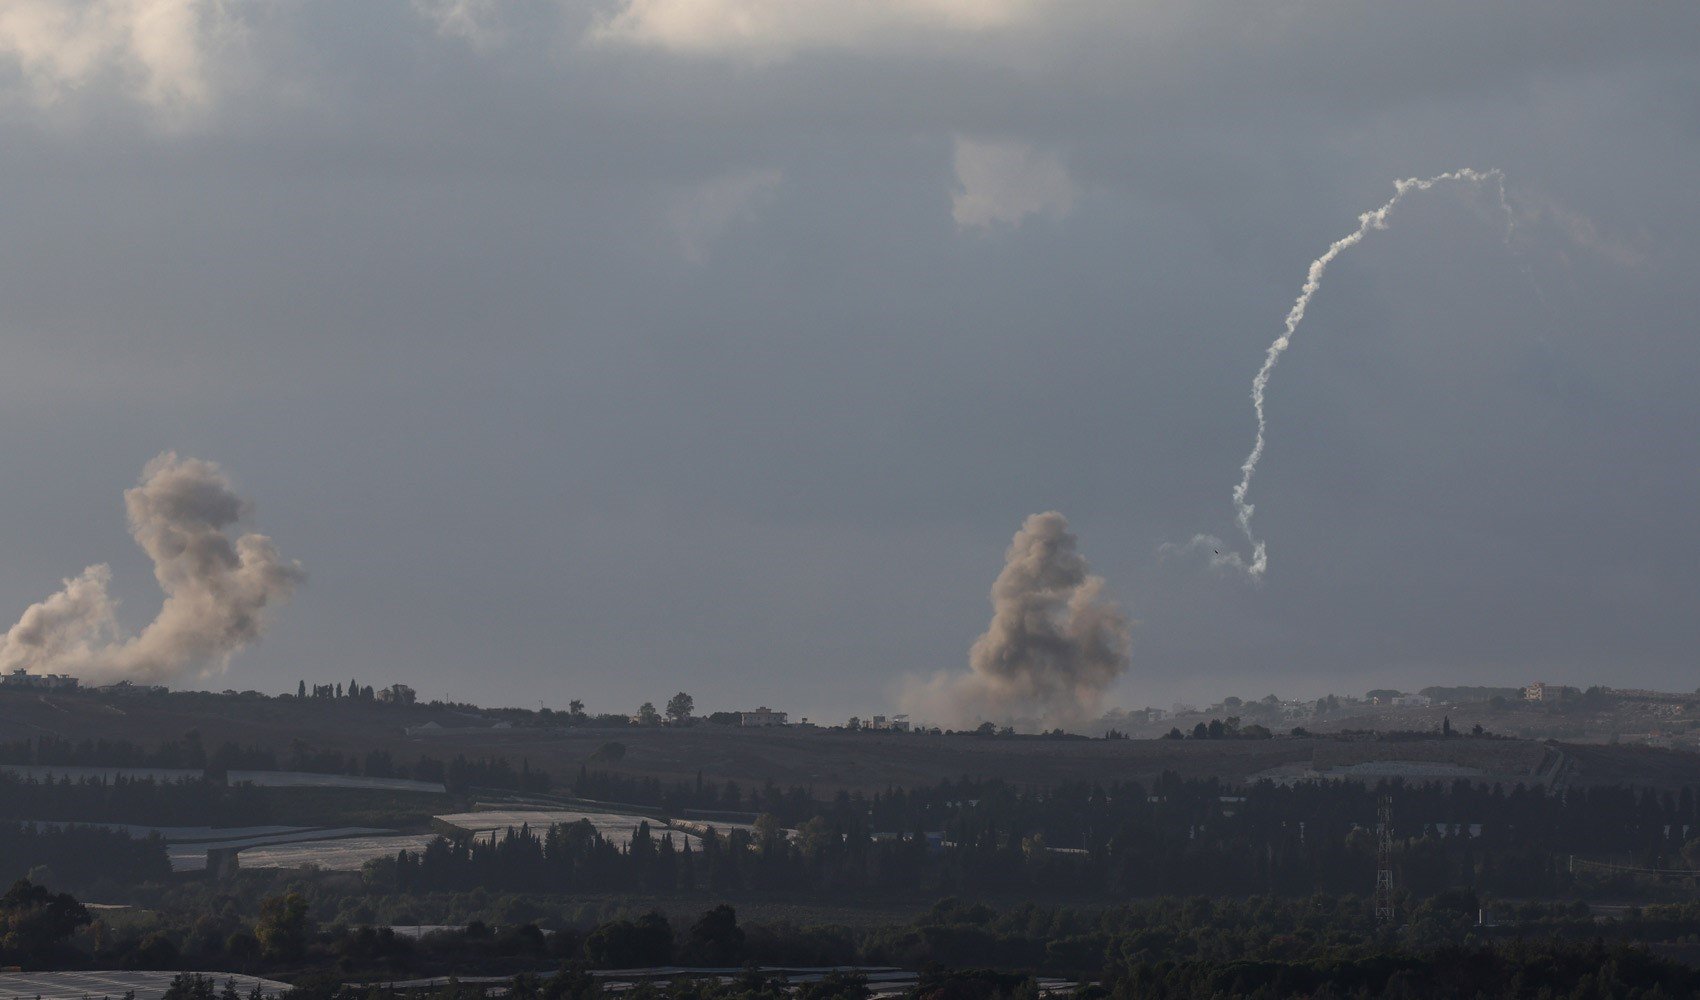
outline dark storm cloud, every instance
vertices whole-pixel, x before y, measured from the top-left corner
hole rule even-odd
[[[164,3],[157,37],[128,30],[143,4],[105,0],[80,21],[20,17],[79,5],[0,2],[0,323],[9,468],[0,601],[20,612],[77,565],[128,547],[102,502],[142,458],[168,446],[221,457],[242,475],[318,582],[232,674],[416,677],[430,695],[587,700],[625,710],[685,683],[703,705],[761,701],[845,713],[878,709],[906,677],[962,668],[982,627],[985,570],[1025,512],[1060,508],[1093,543],[1093,564],[1140,613],[1140,669],[1110,700],[1365,686],[1371,679],[1599,679],[1686,686],[1700,540],[1686,515],[1696,483],[1694,289],[1700,29],[1692,5],[1436,4],[1161,5],[893,2],[860,21],[827,4]],[[1467,165],[1502,167],[1520,235],[1511,249],[1468,198],[1427,197],[1330,271],[1269,402],[1279,426],[1258,473],[1260,533],[1283,554],[1260,589],[1156,557],[1160,542],[1234,528],[1225,499],[1254,426],[1246,388],[1308,262],[1403,178]],[[762,44],[678,39],[724,8],[760,15]],[[675,17],[669,31],[609,31],[622,12]],[[114,564],[114,581],[146,579],[141,560]]]

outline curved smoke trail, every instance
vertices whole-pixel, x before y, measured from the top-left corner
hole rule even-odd
[[[1514,220],[1505,197],[1503,173],[1497,168],[1484,171],[1464,168],[1426,178],[1409,178],[1395,181],[1395,195],[1375,210],[1360,215],[1357,229],[1332,243],[1326,252],[1309,265],[1306,281],[1285,319],[1283,332],[1268,346],[1263,363],[1253,380],[1251,396],[1256,416],[1256,435],[1253,447],[1241,467],[1241,477],[1232,494],[1238,526],[1253,550],[1249,562],[1237,552],[1223,552],[1220,540],[1208,535],[1195,536],[1188,547],[1212,547],[1211,565],[1231,566],[1259,579],[1268,568],[1266,543],[1255,536],[1251,524],[1255,507],[1246,499],[1265,446],[1266,429],[1265,392],[1274,369],[1289,346],[1329,265],[1346,250],[1360,243],[1370,231],[1386,229],[1389,214],[1407,193],[1427,190],[1442,182],[1463,181],[1478,184],[1493,183],[1507,220],[1507,240]]]

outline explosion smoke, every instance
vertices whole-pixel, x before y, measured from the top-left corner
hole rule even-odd
[[[123,637],[115,615],[116,601],[107,593],[112,571],[106,564],[91,566],[49,598],[30,607],[0,641],[0,669],[66,673],[91,681],[123,679],[158,682],[190,674],[223,671],[233,653],[261,637],[270,607],[287,600],[304,575],[298,563],[282,561],[270,538],[250,532],[232,540],[225,532],[249,511],[249,504],[234,493],[230,480],[216,464],[165,452],[146,464],[140,484],[124,493],[131,534],[153,561],[155,577],[166,596],[158,616],[135,636]]]
[[[1410,191],[1425,191],[1442,182],[1465,181],[1477,184],[1494,182],[1501,210],[1506,213],[1509,239],[1513,218],[1505,197],[1503,173],[1497,168],[1484,171],[1464,168],[1426,178],[1409,178],[1395,181],[1395,196],[1375,210],[1360,215],[1358,228],[1335,242],[1309,266],[1306,281],[1285,320],[1283,332],[1267,348],[1264,361],[1253,380],[1251,393],[1256,419],[1256,434],[1253,448],[1241,466],[1241,478],[1232,493],[1238,526],[1253,549],[1249,563],[1237,552],[1222,553],[1222,541],[1210,535],[1195,535],[1187,548],[1212,548],[1211,565],[1236,567],[1254,578],[1261,578],[1268,565],[1266,543],[1255,536],[1251,523],[1255,507],[1247,501],[1251,482],[1263,453],[1266,433],[1265,392],[1274,369],[1293,338],[1329,264],[1348,249],[1360,243],[1371,230],[1386,230],[1391,209]]]
[[[1029,516],[1012,542],[991,593],[994,615],[986,632],[973,645],[967,674],[941,674],[928,684],[912,683],[902,700],[906,709],[960,725],[1037,716],[1046,726],[1076,726],[1098,716],[1107,687],[1129,666],[1129,625],[1113,601],[1104,596],[1104,580],[1090,573],[1062,514],[1049,512]]]

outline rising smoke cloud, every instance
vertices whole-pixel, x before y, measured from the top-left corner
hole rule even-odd
[[[912,682],[901,698],[905,710],[935,722],[957,726],[1036,719],[1046,727],[1076,727],[1100,715],[1104,693],[1129,665],[1129,623],[1114,602],[1104,595],[1105,580],[1091,574],[1063,515],[1049,512],[1029,516],[1007,550],[1005,564],[992,588],[993,620],[971,648],[969,673],[942,673],[929,682]]]
[[[1274,370],[1296,333],[1329,265],[1345,251],[1358,244],[1373,230],[1386,230],[1392,209],[1411,191],[1426,191],[1441,183],[1461,181],[1479,185],[1492,183],[1507,221],[1507,241],[1512,233],[1513,216],[1506,200],[1503,173],[1497,168],[1484,171],[1465,168],[1425,178],[1408,178],[1395,181],[1395,196],[1376,209],[1360,215],[1358,228],[1332,243],[1325,253],[1309,264],[1306,281],[1285,319],[1283,332],[1267,347],[1264,361],[1253,380],[1251,394],[1257,423],[1254,445],[1241,467],[1241,477],[1232,492],[1237,524],[1251,548],[1250,559],[1229,550],[1217,536],[1197,534],[1184,546],[1164,545],[1165,549],[1211,549],[1210,565],[1235,568],[1258,580],[1268,569],[1267,545],[1253,533],[1252,520],[1255,507],[1248,500],[1251,483],[1265,448],[1266,430],[1265,393]]]
[[[166,596],[158,616],[135,636],[125,636],[115,616],[117,603],[108,591],[112,572],[106,564],[90,566],[50,597],[30,607],[0,641],[0,669],[69,674],[93,682],[127,679],[152,683],[222,671],[233,654],[262,635],[271,609],[286,601],[305,575],[297,562],[283,560],[269,537],[249,532],[233,539],[227,532],[251,509],[217,464],[166,452],[146,464],[139,485],[123,493],[132,536],[153,561],[155,578]]]

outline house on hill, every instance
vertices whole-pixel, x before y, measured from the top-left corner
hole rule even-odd
[[[1525,700],[1530,702],[1553,703],[1560,703],[1579,697],[1582,691],[1572,686],[1548,684],[1538,680],[1524,689]]]
[[[774,711],[764,706],[752,711],[744,711],[739,713],[739,726],[744,727],[773,727],[787,725],[787,713],[782,711]]]

